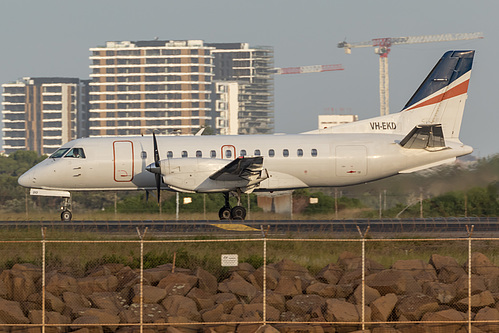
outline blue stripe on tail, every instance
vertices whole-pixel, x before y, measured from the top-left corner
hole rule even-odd
[[[425,98],[447,86],[464,74],[471,70],[475,51],[471,50],[466,51],[449,51],[445,53],[418,89],[405,106],[404,110],[410,107]]]

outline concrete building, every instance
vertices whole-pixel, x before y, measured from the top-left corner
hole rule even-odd
[[[234,81],[238,83],[238,99],[239,103],[238,108],[238,134],[271,134],[274,130],[274,91],[273,70],[274,66],[273,49],[270,47],[252,47],[247,43],[209,43],[205,45],[215,48],[211,51],[214,56],[214,80],[219,81]]]
[[[324,129],[330,127],[336,126],[347,123],[358,121],[358,115],[319,115],[318,118],[318,129]]]
[[[3,121],[3,149],[7,155],[18,150],[28,150],[35,151],[41,154],[50,154],[63,144],[81,135],[85,135],[86,113],[87,83],[77,78],[55,78],[45,77],[31,78],[27,77],[12,83],[2,84],[3,94],[2,109]],[[78,128],[78,122],[84,127]]]
[[[212,127],[216,134],[227,135],[237,135],[239,131],[239,83],[232,81],[215,81],[214,84],[213,102]]]
[[[107,42],[105,46],[91,48],[91,61],[92,77],[90,96],[90,136],[139,135],[158,130],[164,134],[192,134],[197,132],[201,127],[211,125],[211,98],[213,67],[212,47],[207,46],[200,40],[170,41],[152,40],[154,41],[135,41]]]

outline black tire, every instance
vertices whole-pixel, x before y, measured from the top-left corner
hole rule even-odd
[[[244,207],[240,206],[236,206],[232,208],[231,213],[231,218],[235,220],[244,220],[246,216],[246,210]]]
[[[231,209],[228,207],[222,207],[219,211],[219,216],[220,220],[229,220],[231,217]]]
[[[64,222],[70,222],[72,218],[72,213],[68,210],[64,210],[61,214],[61,221]]]

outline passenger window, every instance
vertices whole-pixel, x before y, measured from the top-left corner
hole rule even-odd
[[[172,151],[168,151],[167,154],[167,158],[173,158],[173,152]]]
[[[313,157],[317,157],[318,154],[317,149],[312,149],[311,152],[311,156]]]
[[[212,158],[216,158],[216,151],[215,150],[211,150],[210,153],[210,157]]]
[[[274,149],[269,149],[268,153],[269,157],[274,157],[275,156],[275,152]]]
[[[297,155],[298,157],[302,157],[303,155],[303,149],[297,149]]]
[[[182,155],[181,153],[182,158],[187,158],[188,156],[188,155],[187,151],[182,151]]]
[[[244,149],[240,151],[240,156],[244,156],[242,157],[246,156],[246,149],[245,151]]]
[[[283,155],[284,157],[288,157],[289,155],[289,150],[287,149],[283,149]]]
[[[232,156],[232,150],[226,150],[225,153],[225,157],[227,158],[231,158]]]
[[[141,158],[143,159],[147,159],[147,152],[146,151],[142,151],[141,154]]]
[[[254,152],[254,155],[257,156],[261,156],[261,151],[258,149],[257,148]]]
[[[198,150],[196,152],[196,156],[197,158],[201,158],[202,156],[202,151]]]
[[[74,158],[85,158],[85,156],[84,152],[82,148],[72,148],[66,155],[65,157]]]
[[[52,154],[49,158],[59,158],[63,156],[69,149],[70,148],[61,148],[59,149]]]

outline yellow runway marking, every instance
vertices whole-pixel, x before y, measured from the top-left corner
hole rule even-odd
[[[234,231],[259,231],[259,229],[253,228],[246,225],[240,224],[213,224],[211,225],[225,230]]]

